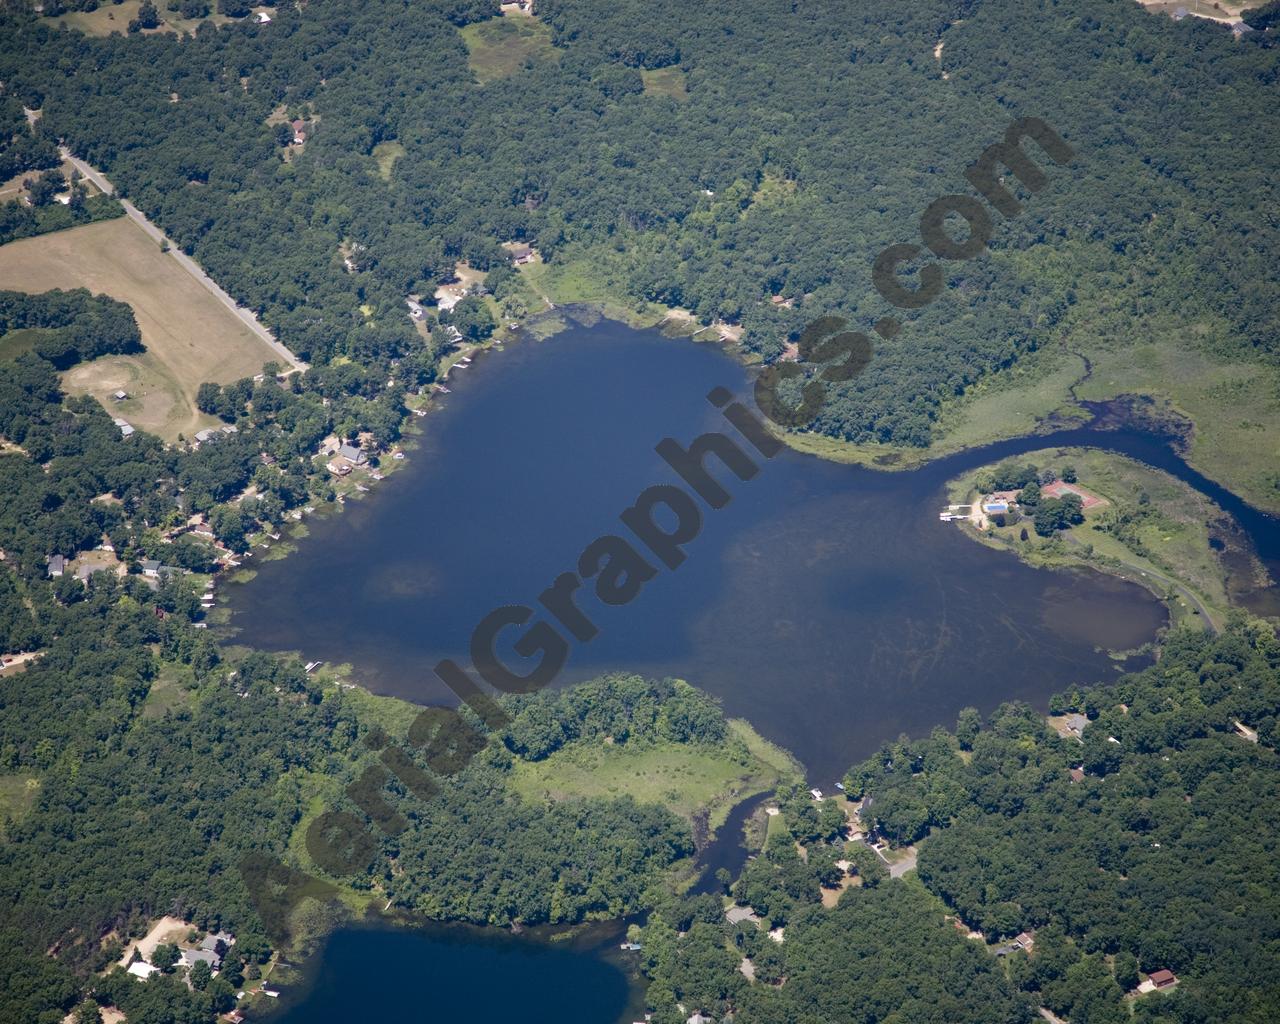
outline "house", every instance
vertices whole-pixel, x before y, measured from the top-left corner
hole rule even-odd
[[[1077,783],[1083,781],[1085,774],[1081,767],[1072,767],[1069,772],[1071,783]]]
[[[1087,716],[1079,713],[1070,713],[1064,716],[1066,727],[1070,733],[1080,738],[1084,729],[1089,723]]]
[[[809,792],[814,800],[819,800],[823,799],[823,794],[821,790],[817,788],[812,788]]]
[[[202,941],[199,948],[203,950],[215,952],[223,952],[235,943],[234,937],[228,933],[224,932],[218,932],[207,935]],[[220,944],[221,950],[218,949]]]
[[[138,961],[129,965],[127,969],[128,974],[143,980],[147,979],[153,974],[158,973],[158,968],[150,964],[143,961]]]
[[[271,23],[272,20],[269,14],[263,11],[255,13],[254,20],[257,24],[263,25]]]
[[[113,418],[113,423],[120,429],[122,436],[127,437],[134,433],[135,429],[126,421],[120,418]]]
[[[200,962],[206,963],[211,970],[216,970],[220,967],[222,958],[217,952],[203,949],[181,949],[180,954],[180,964],[189,969],[193,967]]]
[[[330,461],[326,467],[332,474],[339,476],[346,476],[351,472],[352,468],[350,464],[344,462]]]
[[[154,578],[159,577],[161,565],[159,561],[154,559],[146,559],[141,562],[142,573],[145,576]]]
[[[1184,20],[1185,18],[1189,16],[1189,10],[1185,7],[1181,6],[1176,8],[1172,15],[1173,20],[1178,21]]]
[[[47,558],[47,571],[49,576],[54,578],[61,577],[64,573],[66,566],[66,559],[60,555],[54,555]]]
[[[1174,973],[1170,970],[1166,969],[1161,969],[1150,973],[1149,979],[1155,989],[1160,990],[1169,988],[1177,984],[1178,980]]]
[[[518,266],[530,263],[536,257],[536,250],[529,245],[517,243],[508,248],[515,265]]]
[[[1019,951],[1030,953],[1034,946],[1034,934],[1027,932],[1022,932],[1011,941],[1000,946],[995,951],[995,956],[1002,957]]]
[[[425,312],[424,307],[417,301],[411,298],[406,298],[406,304],[409,309],[410,315],[414,320],[419,320],[423,319]]]
[[[126,400],[129,396],[124,390],[117,390],[112,396],[114,400],[118,402]]]
[[[367,457],[361,449],[349,443],[343,443],[340,447],[338,452],[339,456],[356,466],[362,465],[367,461]]]
[[[293,144],[297,145],[301,145],[305,143],[306,139],[305,123],[300,119],[294,119],[291,125],[294,133]]]
[[[731,925],[736,925],[745,921],[754,924],[758,924],[760,919],[751,907],[747,906],[737,906],[735,905],[726,910],[725,915],[726,921]]]
[[[1233,36],[1238,39],[1250,32],[1254,31],[1253,27],[1242,21],[1238,21],[1231,25]]]

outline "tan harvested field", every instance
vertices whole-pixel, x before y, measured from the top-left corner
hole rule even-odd
[[[124,217],[0,245],[0,288],[31,292],[82,287],[128,303],[136,314],[146,352],[140,355],[105,357],[73,368],[62,376],[69,393],[94,395],[113,415],[171,441],[181,434],[187,437],[217,421],[196,411],[194,400],[200,382],[226,383],[259,373],[266,362],[280,359],[265,343],[129,219]],[[119,404],[110,397],[118,389],[131,396]]]

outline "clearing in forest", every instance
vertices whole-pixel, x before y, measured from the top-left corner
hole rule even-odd
[[[265,363],[281,358],[126,216],[0,245],[0,288],[36,293],[56,288],[83,288],[128,303],[136,315],[146,352],[136,355],[103,357],[72,368],[63,375],[64,387],[73,394],[93,394],[112,414],[170,441],[217,423],[195,409],[195,394],[202,381],[226,383],[261,372]],[[117,403],[111,396],[120,389],[130,397]]]
[[[644,91],[646,95],[656,95],[667,96],[678,101],[685,101],[688,97],[685,72],[676,64],[656,69],[642,69],[640,73],[644,82]]]
[[[469,52],[469,63],[480,84],[513,75],[523,67],[526,61],[547,58],[556,59],[559,53],[552,44],[549,28],[541,22],[527,17],[511,18],[499,17],[465,26],[460,31]]]

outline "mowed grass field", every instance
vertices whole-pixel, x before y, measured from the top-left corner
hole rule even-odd
[[[0,245],[0,288],[36,293],[54,289],[85,288],[130,304],[137,318],[146,352],[139,355],[106,357],[74,367],[63,375],[64,387],[72,394],[92,394],[114,415],[170,441],[218,422],[195,409],[195,394],[202,381],[226,383],[261,372],[265,363],[280,358],[229,310],[126,217]],[[122,389],[131,397],[118,404],[109,396]]]
[[[762,739],[743,719],[730,721],[730,735],[744,744],[738,748],[746,756],[736,756],[730,748],[693,744],[660,743],[649,747],[589,742],[572,743],[539,762],[516,761],[511,783],[514,789],[529,801],[556,801],[571,798],[614,798],[627,795],[642,803],[660,803],[689,820],[699,811],[707,811],[712,829],[722,823],[731,807],[746,797],[774,788],[783,778],[799,777],[799,769],[785,752]]]

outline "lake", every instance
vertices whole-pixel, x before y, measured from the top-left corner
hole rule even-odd
[[[626,607],[606,607],[584,589],[580,604],[601,631],[591,643],[575,645],[562,682],[616,669],[682,677],[722,698],[729,715],[745,717],[803,761],[815,783],[826,787],[885,740],[951,723],[964,705],[986,711],[1015,698],[1040,706],[1067,685],[1114,677],[1122,668],[1107,652],[1139,648],[1165,623],[1164,608],[1142,588],[1096,573],[1043,572],[975,542],[938,518],[947,479],[996,458],[1057,444],[1097,444],[1197,479],[1160,439],[1132,431],[1078,429],[962,453],[910,472],[880,472],[784,451],[746,482],[721,474],[734,499],[720,511],[705,509],[702,529],[677,571],[662,570]],[[667,435],[685,444],[706,430],[727,428],[705,396],[717,384],[747,395],[748,372],[719,348],[602,321],[484,355],[449,378],[452,392],[432,415],[407,467],[336,516],[308,520],[310,534],[289,559],[260,563],[254,581],[226,588],[238,640],[265,649],[300,651],[307,659],[355,665],[354,679],[376,691],[427,704],[452,700],[431,668],[444,655],[468,666],[469,634],[482,617],[501,604],[529,604],[600,534],[624,530],[616,517],[650,484],[680,482],[653,449]]]

